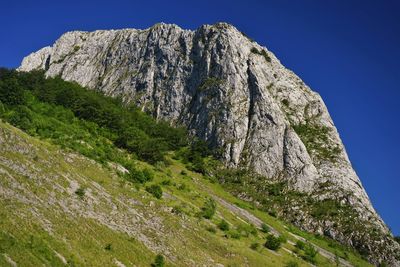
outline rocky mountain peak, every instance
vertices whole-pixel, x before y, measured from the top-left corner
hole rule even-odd
[[[213,147],[221,151],[221,158],[228,167],[242,167],[249,168],[273,181],[287,181],[292,188],[313,195],[323,185],[329,184],[330,190],[315,196],[320,199],[336,198],[354,207],[362,219],[373,223],[383,234],[391,234],[372,206],[359,178],[352,167],[338,133],[324,103],[319,94],[311,90],[298,76],[284,67],[271,51],[251,40],[230,24],[222,23],[201,26],[195,31],[182,29],[174,24],[159,23],[145,30],[128,29],[114,30],[101,30],[92,32],[76,31],[64,33],[52,46],[45,47],[23,59],[19,71],[45,70],[47,76],[53,77],[59,75],[65,80],[74,81],[93,90],[99,90],[110,96],[118,96],[137,105],[157,118],[184,125],[194,134],[205,140]],[[330,224],[311,224],[306,229],[322,233]],[[351,245],[353,241],[338,230],[333,236],[340,241]]]

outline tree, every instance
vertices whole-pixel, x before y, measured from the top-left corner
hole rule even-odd
[[[23,105],[25,102],[24,91],[17,79],[13,78],[5,80],[0,80],[0,102],[1,100],[4,104],[11,105]]]
[[[113,158],[109,151],[112,144],[89,143],[87,134],[102,138],[106,138],[116,146],[127,150],[139,158],[152,164],[166,160],[164,156],[167,151],[178,149],[188,145],[187,130],[182,127],[175,128],[170,126],[168,122],[162,121],[157,121],[134,106],[124,104],[121,99],[116,99],[103,95],[99,92],[88,90],[76,83],[64,81],[60,77],[46,78],[43,71],[19,72],[2,68],[0,72],[0,115],[7,121],[31,134],[37,134],[52,139],[61,145],[66,146],[103,163]],[[201,156],[206,152],[200,144],[196,149]],[[70,140],[70,139],[81,140],[88,144],[84,146]],[[152,178],[145,172],[142,178],[147,181]],[[71,128],[71,135],[66,132],[65,128]],[[71,124],[79,125],[73,130]],[[195,166],[202,169],[201,162]],[[25,109],[18,107],[23,105]],[[98,145],[103,148],[94,147]]]
[[[34,126],[32,120],[33,122],[33,116],[31,110],[25,106],[19,105],[17,106],[16,106],[7,119],[9,123],[25,131],[27,131],[31,130]]]
[[[150,138],[152,139],[147,139],[142,142],[139,147],[137,154],[140,158],[153,164],[160,161],[164,161],[164,154],[167,149],[165,142],[161,139],[155,138]]]

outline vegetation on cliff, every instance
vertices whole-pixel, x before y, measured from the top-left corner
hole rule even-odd
[[[137,190],[136,199],[146,191],[154,201],[165,204],[172,204],[171,212],[176,215],[192,217],[198,220],[205,220],[204,230],[209,234],[217,235],[218,243],[221,237],[237,240],[246,248],[246,257],[255,258],[254,262],[262,262],[266,253],[256,256],[247,256],[248,251],[259,251],[259,247],[251,244],[274,243],[275,239],[266,223],[260,224],[260,232],[252,224],[244,225],[227,215],[227,211],[217,205],[216,201],[208,196],[211,190],[197,184],[199,180],[218,191],[218,194],[227,194],[214,182],[219,181],[228,191],[238,195],[244,193],[252,199],[251,204],[232,198],[236,202],[243,208],[249,211],[256,211],[286,235],[289,233],[275,217],[287,219],[295,216],[288,205],[304,203],[301,209],[317,219],[333,219],[338,222],[337,216],[348,215],[351,210],[346,206],[340,204],[340,200],[315,203],[310,197],[288,189],[287,184],[280,182],[271,183],[246,170],[232,170],[224,168],[213,157],[206,143],[195,139],[189,141],[186,129],[170,127],[167,122],[156,121],[136,108],[119,100],[104,96],[94,91],[87,90],[77,84],[64,81],[59,78],[45,78],[43,72],[38,71],[27,73],[0,69],[0,118],[5,121],[21,129],[32,136],[51,143],[64,151],[78,153],[101,164],[106,174],[112,176],[110,169],[115,169],[118,178]],[[90,182],[73,189],[73,193],[83,204],[93,197]],[[335,243],[334,252],[344,259],[365,264],[354,251],[340,246]],[[8,253],[15,243],[26,244],[8,233],[2,231],[1,250]],[[284,261],[289,257],[278,248],[282,246],[291,251],[294,246],[279,239],[279,246],[271,245],[272,249],[281,251]],[[57,262],[46,244],[46,264]],[[313,263],[323,265],[330,264],[328,260],[319,255]],[[163,199],[165,193],[183,201]],[[34,164],[40,165],[40,155],[32,158]],[[106,243],[107,251],[114,252],[114,246]],[[40,240],[50,240],[48,236],[34,236]],[[318,244],[331,244],[326,240],[318,240]],[[299,262],[306,257],[299,252]],[[290,225],[293,232],[300,231]],[[138,251],[144,249],[137,244]],[[140,184],[147,184],[142,190]],[[38,251],[36,255],[44,256]],[[344,227],[340,219],[340,227]],[[10,211],[4,211],[8,216]],[[223,233],[218,232],[218,227]]]

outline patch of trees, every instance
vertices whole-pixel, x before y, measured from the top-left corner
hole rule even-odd
[[[152,163],[164,161],[165,152],[178,149],[188,145],[187,131],[181,127],[175,128],[163,121],[156,121],[150,116],[140,111],[137,107],[124,103],[119,99],[108,97],[98,92],[86,89],[75,83],[65,81],[58,77],[52,78],[45,78],[43,71],[34,71],[28,73],[5,69],[0,69],[0,109],[2,118],[12,124],[33,135],[37,135],[47,138],[51,137],[57,139],[57,131],[63,132],[60,128],[60,124],[69,129],[72,134],[78,132],[83,128],[89,133],[108,139],[117,147],[125,149],[134,154],[140,159]],[[60,133],[60,138],[69,138]],[[99,154],[105,154],[110,151],[103,151]],[[84,131],[79,134],[85,135]]]

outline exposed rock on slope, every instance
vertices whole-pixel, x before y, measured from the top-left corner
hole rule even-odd
[[[292,227],[286,228],[278,220],[261,213],[221,190],[217,184],[210,183],[200,174],[189,171],[180,161],[171,160],[172,165],[152,169],[155,175],[152,184],[163,184],[163,198],[156,199],[138,184],[134,185],[116,173],[117,166],[111,164],[107,167],[83,156],[63,150],[56,146],[28,135],[22,131],[0,121],[0,266],[150,266],[157,252],[164,255],[169,266],[263,266],[267,267],[284,266],[289,260],[297,262],[301,266],[308,265],[305,259],[295,257],[294,243],[300,238],[292,233],[305,234]],[[344,247],[331,249],[328,243],[323,242],[318,245],[309,240],[322,254],[314,258],[315,265],[333,267],[338,259],[345,266],[371,266]],[[265,234],[257,230],[264,222],[275,226],[269,230],[275,235],[286,235],[288,240],[277,252],[261,248],[256,252],[250,245],[265,242]],[[209,220],[198,218],[202,205],[211,196],[217,201],[217,208],[213,218]],[[231,231],[225,232],[215,229],[222,218],[231,226]],[[151,167],[143,162],[135,161],[137,167]],[[242,209],[232,203],[242,203]],[[341,259],[350,254],[347,260]],[[234,239],[232,233],[237,233]]]
[[[381,233],[391,234],[374,210],[360,181],[353,169],[333,122],[320,96],[314,92],[296,75],[284,67],[272,53],[248,38],[231,25],[223,23],[205,25],[194,31],[184,30],[175,25],[159,24],[145,30],[130,29],[88,32],[77,31],[64,34],[53,46],[44,48],[25,58],[19,70],[26,71],[43,68],[49,76],[60,75],[64,80],[75,81],[84,86],[101,91],[108,95],[120,96],[139,105],[159,118],[186,125],[195,134],[221,150],[221,156],[228,167],[246,166],[269,178],[288,181],[292,187],[303,192],[314,192],[322,184],[329,182],[338,190],[327,192],[322,198],[340,197],[357,210],[362,219],[373,223]],[[351,244],[351,240],[339,240]],[[390,247],[397,246],[391,243]]]

